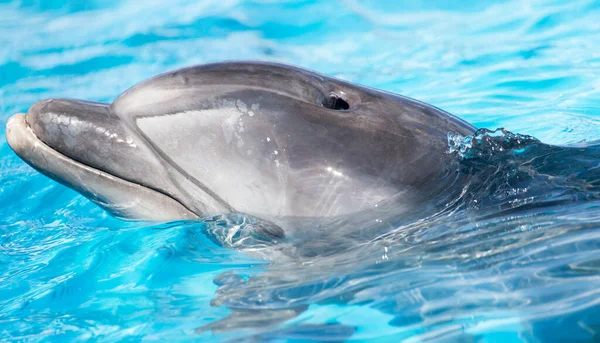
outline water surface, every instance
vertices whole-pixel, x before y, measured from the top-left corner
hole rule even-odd
[[[599,228],[600,136],[600,7],[597,1],[480,1],[473,3],[450,1],[398,1],[388,4],[372,1],[155,1],[0,1],[0,182],[0,340],[27,341],[258,341],[466,341],[485,342],[596,341],[600,339],[600,232]],[[40,175],[17,158],[6,144],[4,126],[10,115],[26,110],[34,101],[48,97],[66,97],[109,102],[130,86],[152,75],[179,67],[230,59],[256,59],[291,63],[351,81],[413,97],[449,111],[481,128],[504,128],[519,135],[504,131],[481,131],[473,137],[449,136],[449,152],[458,160],[461,177],[468,181],[442,210],[385,228],[357,227],[358,234],[341,237],[325,230],[316,231],[312,240],[274,243],[247,230],[248,217],[232,216],[196,221],[149,225],[115,220],[80,195]]]

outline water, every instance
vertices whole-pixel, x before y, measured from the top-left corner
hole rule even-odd
[[[144,1],[106,1],[0,0],[0,183],[0,340],[27,341],[225,341],[307,341],[462,341],[487,342],[596,341],[600,339],[600,201],[600,111],[600,5],[595,1],[479,1],[475,3],[448,1],[398,1],[386,5],[367,1]],[[183,66],[227,59],[259,59],[292,63],[355,82],[407,95],[443,108],[484,129],[503,127],[510,131],[481,131],[471,138],[449,134],[449,150],[460,162],[461,176],[467,185],[448,195],[448,208],[377,232],[341,238],[318,230],[309,242],[275,242],[253,234],[243,215],[154,225],[116,221],[82,197],[35,172],[14,155],[5,142],[4,125],[9,116],[46,97],[68,97],[109,102],[128,87],[152,75]]]

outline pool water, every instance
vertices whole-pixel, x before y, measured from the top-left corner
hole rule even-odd
[[[579,0],[479,1],[293,1],[193,0],[159,1],[0,0],[0,219],[0,341],[251,341],[485,342],[600,341],[600,105],[600,2]],[[228,216],[195,221],[156,224],[125,222],[112,218],[83,197],[39,174],[19,159],[6,144],[4,126],[10,115],[25,111],[34,101],[49,97],[66,97],[109,102],[129,87],[153,75],[184,66],[233,59],[269,60],[294,64],[343,79],[413,97],[449,111],[481,128],[509,130],[481,131],[469,138],[449,134],[449,153],[455,154],[470,185],[443,212],[392,228],[378,236],[342,239],[334,234],[316,236],[314,245],[297,245],[286,254],[269,242],[248,240],[244,216]]]

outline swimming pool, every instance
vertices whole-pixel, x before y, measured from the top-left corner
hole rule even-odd
[[[97,341],[152,340],[164,341],[277,340],[438,341],[520,341],[599,340],[600,261],[596,165],[600,154],[593,142],[600,140],[600,34],[600,5],[593,1],[481,1],[469,4],[450,1],[402,1],[389,5],[365,1],[146,1],[142,7],[138,1],[0,1],[0,201],[0,340]],[[118,221],[74,192],[47,179],[19,160],[6,144],[4,128],[7,118],[44,97],[67,97],[109,102],[130,86],[150,76],[179,67],[229,59],[258,59],[291,63],[351,81],[407,95],[444,109],[484,129],[501,127],[557,145],[586,145],[582,151],[548,150],[533,143],[520,146],[507,135],[485,135],[472,141],[450,136],[471,170],[495,167],[493,175],[463,203],[482,215],[476,219],[458,213],[391,230],[386,237],[361,242],[351,252],[324,254],[301,259],[263,260],[222,238],[238,230],[240,218],[148,225]],[[537,189],[516,187],[515,177],[531,176],[556,192],[547,201],[577,200],[524,208]],[[521,165],[533,166],[535,174],[515,173],[505,155],[492,153],[497,146],[512,151]],[[478,200],[520,205],[492,212]]]

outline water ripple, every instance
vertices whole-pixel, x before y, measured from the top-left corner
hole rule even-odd
[[[479,127],[506,128],[463,137],[450,133],[450,151],[459,161],[462,188],[445,196],[446,208],[413,221],[396,220],[393,225],[340,232],[310,232],[301,240],[285,240],[275,230],[241,214],[154,225],[116,221],[79,195],[43,177],[18,159],[7,147],[4,130],[0,129],[0,341],[121,341],[125,340],[194,341],[362,340],[367,341],[595,341],[599,340],[600,258],[599,249],[600,142],[600,34],[598,1],[526,1],[432,2],[404,0],[392,3],[355,0],[334,1],[146,1],[142,7],[138,1],[22,1],[0,1],[0,128],[11,115],[46,97],[68,97],[109,102],[135,82],[180,66],[230,59],[258,59],[292,63],[356,82],[408,95],[448,110]]]

